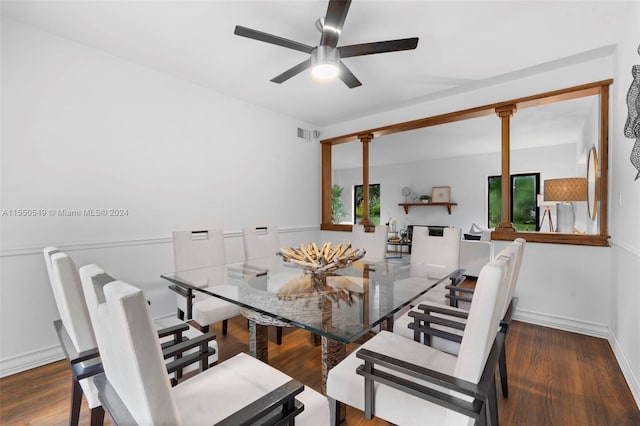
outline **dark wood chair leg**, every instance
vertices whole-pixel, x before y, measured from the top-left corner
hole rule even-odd
[[[227,335],[228,327],[228,320],[224,319],[222,323],[222,335]]]
[[[74,376],[72,379],[72,399],[71,403],[70,424],[72,426],[77,426],[79,423],[79,419],[82,400],[83,391],[78,380],[77,381]]]
[[[504,346],[503,347],[499,359],[499,367],[501,384],[502,392],[503,397],[508,398],[508,384],[507,369],[506,354],[506,350]]]
[[[342,403],[332,398],[328,398],[330,410],[330,426],[339,426],[344,419],[340,414],[344,411],[344,407]]]
[[[276,341],[277,345],[281,345],[282,343],[282,331],[283,333],[282,327],[276,327]]]
[[[104,422],[105,411],[104,410],[102,406],[94,407],[91,411],[91,416],[90,425],[93,426],[102,426]]]
[[[488,412],[489,422],[488,422],[490,426],[499,426],[498,418],[497,395],[495,378],[495,374],[494,377],[493,384],[490,386],[486,410]]]
[[[182,311],[182,310],[178,308],[177,311],[177,315],[178,319],[181,319],[179,320],[184,321],[184,311]]]

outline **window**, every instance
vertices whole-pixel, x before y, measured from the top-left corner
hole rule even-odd
[[[540,173],[527,173],[525,174],[515,174],[510,176],[512,196],[512,203],[510,215],[510,220],[517,231],[539,231],[539,211],[537,207],[537,196],[540,186]],[[502,207],[501,202],[501,176],[490,176],[488,179],[488,225],[493,228],[500,223]]]
[[[371,224],[376,225],[380,225],[380,184],[369,184],[369,219]],[[354,203],[353,207],[354,211],[354,224],[360,223],[363,218],[363,206],[364,202],[363,197],[363,185],[354,185],[354,198],[353,196]]]

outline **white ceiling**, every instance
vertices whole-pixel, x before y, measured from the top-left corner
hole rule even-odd
[[[343,60],[364,85],[350,90],[341,81],[315,82],[307,71],[280,85],[271,83],[270,79],[306,58],[305,54],[233,35],[234,26],[238,24],[315,46],[321,36],[314,26],[315,20],[326,13],[327,1],[40,1],[2,1],[2,15],[126,59],[290,116],[320,127],[422,100],[511,79],[530,70],[556,66],[561,61],[580,61],[610,53],[617,38],[617,26],[629,6],[623,2],[481,1],[462,2],[353,0],[338,45],[344,45],[418,36],[420,40],[416,50],[350,58]]]

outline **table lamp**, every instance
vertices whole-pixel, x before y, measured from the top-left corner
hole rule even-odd
[[[543,232],[543,226],[545,219],[548,219],[549,225],[549,232],[554,232],[553,222],[551,215],[551,206],[554,206],[556,203],[552,201],[544,201],[544,194],[537,194],[537,204],[539,208],[544,208],[544,213],[541,221],[539,225],[539,230]]]
[[[544,201],[557,201],[557,223],[556,232],[565,233],[573,233],[575,218],[573,201],[587,201],[587,178],[560,178],[558,179],[544,180]]]

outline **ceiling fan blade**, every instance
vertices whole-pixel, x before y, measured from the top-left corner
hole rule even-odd
[[[270,80],[273,82],[279,84],[287,80],[305,70],[311,66],[311,60],[310,58],[302,62],[289,69],[277,76]]]
[[[240,36],[249,38],[295,50],[310,54],[314,47],[291,40],[245,27],[237,25],[234,30],[234,34]]]
[[[344,64],[341,60],[338,64],[339,68],[339,77],[349,88],[353,88],[363,85],[348,68]]]
[[[337,47],[338,40],[344,24],[351,1],[349,0],[330,0],[328,6],[326,15],[324,19],[324,25],[320,42],[320,45],[324,45],[333,47]]]
[[[416,36],[415,38],[410,38],[386,41],[344,46],[338,47],[340,58],[350,57],[398,51],[416,49],[419,40]]]

